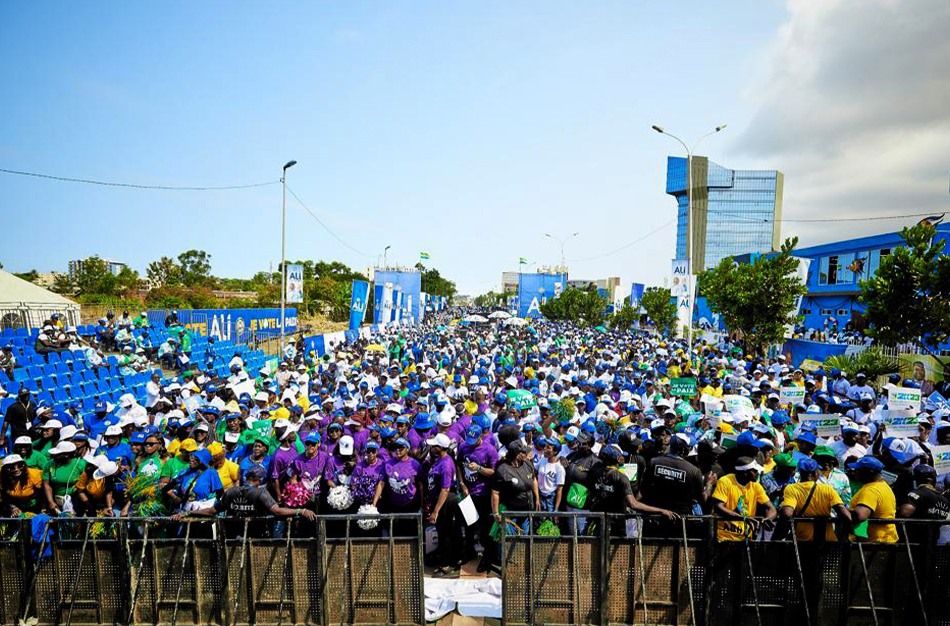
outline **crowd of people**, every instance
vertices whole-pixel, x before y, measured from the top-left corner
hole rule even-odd
[[[0,516],[51,515],[102,517],[226,517],[233,532],[243,532],[243,519],[254,536],[309,535],[320,516],[338,514],[421,513],[425,525],[435,529],[437,547],[426,558],[441,576],[480,556],[477,569],[488,572],[499,564],[498,533],[610,533],[620,536],[684,537],[700,535],[710,515],[719,541],[761,539],[896,542],[902,532],[895,520],[946,520],[950,512],[947,473],[939,473],[932,448],[950,444],[950,411],[924,399],[914,409],[918,433],[900,437],[889,434],[883,417],[891,390],[916,384],[893,377],[880,387],[860,372],[802,372],[779,355],[771,358],[744,353],[730,342],[694,346],[642,332],[612,332],[534,319],[529,326],[458,323],[463,313],[452,308],[415,327],[399,327],[318,356],[291,345],[277,366],[249,372],[240,355],[232,357],[226,377],[197,366],[175,377],[152,374],[144,404],[128,393],[114,405],[102,401],[89,411],[38,406],[31,391],[21,387],[4,417],[0,471]],[[947,542],[946,526],[937,523],[913,527],[913,542]],[[370,537],[390,531],[367,516],[347,532]],[[836,417],[840,429],[819,435],[808,415]],[[395,534],[416,534],[417,520],[405,515],[392,526]],[[128,350],[118,332],[99,341],[116,350]],[[783,389],[803,389],[798,402],[783,402]],[[599,529],[592,513],[608,513],[608,528]],[[328,518],[328,533],[343,532],[339,518]],[[682,393],[683,379],[692,379],[691,391]]]

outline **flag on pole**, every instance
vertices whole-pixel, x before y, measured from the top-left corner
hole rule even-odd
[[[523,257],[519,257],[519,264],[527,264],[528,262],[528,260],[527,259]]]
[[[425,252],[420,252],[420,259],[425,260],[431,259],[430,258],[430,254]]]

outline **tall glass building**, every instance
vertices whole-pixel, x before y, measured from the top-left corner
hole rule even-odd
[[[709,161],[706,157],[694,156],[692,160],[693,178],[693,212],[692,255],[687,254],[688,175],[686,158],[670,156],[668,160],[666,192],[676,198],[678,209],[676,259],[692,257],[691,269],[693,273],[716,266],[725,257],[748,253],[765,253],[779,249],[783,182],[783,174],[775,170],[731,170]]]

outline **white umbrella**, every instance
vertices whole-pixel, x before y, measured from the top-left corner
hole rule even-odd
[[[528,323],[526,319],[515,317],[510,317],[504,320],[505,325],[524,326]]]
[[[467,322],[482,323],[488,322],[488,319],[479,315],[470,315],[463,318],[463,321]]]
[[[506,319],[511,317],[511,315],[504,311],[495,311],[488,315],[488,319]]]

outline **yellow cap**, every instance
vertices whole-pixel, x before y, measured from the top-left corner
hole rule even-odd
[[[193,438],[189,438],[182,441],[180,445],[180,451],[190,452],[188,453],[198,450],[198,444]]]
[[[169,454],[173,456],[177,455],[181,444],[179,440],[173,440],[166,448]]]
[[[217,456],[223,454],[224,450],[222,445],[218,442],[213,442],[207,446],[207,451],[213,456]]]

